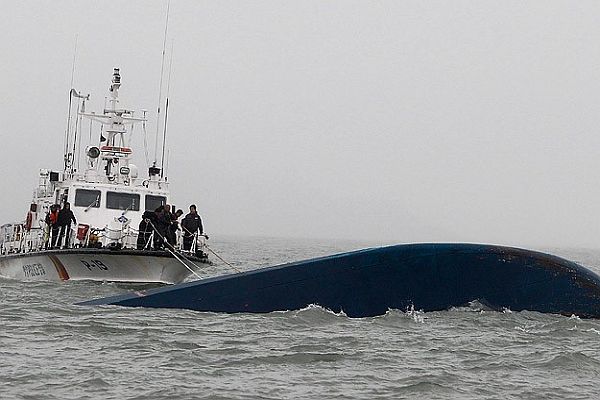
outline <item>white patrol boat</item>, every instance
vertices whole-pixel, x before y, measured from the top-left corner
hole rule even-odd
[[[174,245],[154,246],[156,242],[163,243],[165,231],[157,228],[153,211],[171,202],[168,181],[155,162],[149,169],[147,178],[138,176],[138,168],[130,162],[133,151],[129,146],[134,124],[142,124],[145,133],[146,111],[139,117],[131,110],[118,108],[121,79],[119,69],[114,68],[107,104],[102,113],[86,113],[85,106],[90,95],[84,96],[72,89],[70,93],[69,120],[66,132],[63,171],[40,170],[38,187],[34,190],[33,199],[25,222],[0,225],[0,276],[24,280],[49,280],[53,281],[82,280],[141,283],[179,283],[195,272],[198,264],[209,262],[204,249],[204,236],[195,231],[191,249],[183,251],[179,245],[182,235],[179,229]],[[50,215],[55,208],[63,208],[68,202],[76,222],[65,227],[62,236]],[[82,149],[83,136],[81,118],[89,119],[89,144]],[[144,220],[150,228],[138,235],[138,229],[145,211],[149,211]],[[73,130],[71,128],[71,110],[78,106]],[[100,135],[92,135],[93,123],[100,124]],[[85,167],[78,170],[81,157]],[[92,142],[92,136],[99,138]]]

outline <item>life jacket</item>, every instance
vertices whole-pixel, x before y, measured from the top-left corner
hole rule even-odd
[[[50,222],[51,225],[55,225],[57,223],[58,219],[58,211],[54,211],[56,212],[51,212],[49,216]]]

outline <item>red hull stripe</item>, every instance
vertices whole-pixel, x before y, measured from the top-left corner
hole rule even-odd
[[[69,275],[61,261],[54,255],[48,255],[48,256],[53,263],[61,280],[65,281],[70,279]]]

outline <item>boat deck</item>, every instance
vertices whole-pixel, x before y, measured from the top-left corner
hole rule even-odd
[[[104,248],[70,248],[68,249],[56,249],[14,253],[0,255],[0,259],[27,257],[42,255],[62,255],[75,254],[90,255],[94,254],[117,255],[131,255],[136,256],[159,257],[173,258],[172,254],[164,250],[148,250],[126,249],[120,249],[116,250]],[[200,262],[205,263],[209,262],[208,257],[198,257],[192,254],[184,253],[187,259],[194,262]]]

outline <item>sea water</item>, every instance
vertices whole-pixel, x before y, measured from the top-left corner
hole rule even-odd
[[[0,399],[330,399],[416,398],[423,399],[591,399],[600,396],[600,321],[531,312],[489,311],[477,303],[447,311],[424,313],[417,310],[390,310],[386,315],[370,318],[352,319],[315,306],[300,310],[262,314],[223,314],[178,310],[74,306],[75,302],[139,289],[128,285],[75,282],[57,283],[29,283],[0,278]],[[251,238],[212,238],[210,244],[231,266],[218,261],[201,271],[204,277],[367,247],[369,243],[336,241]],[[600,251],[549,249],[552,253],[578,262],[600,272]]]

